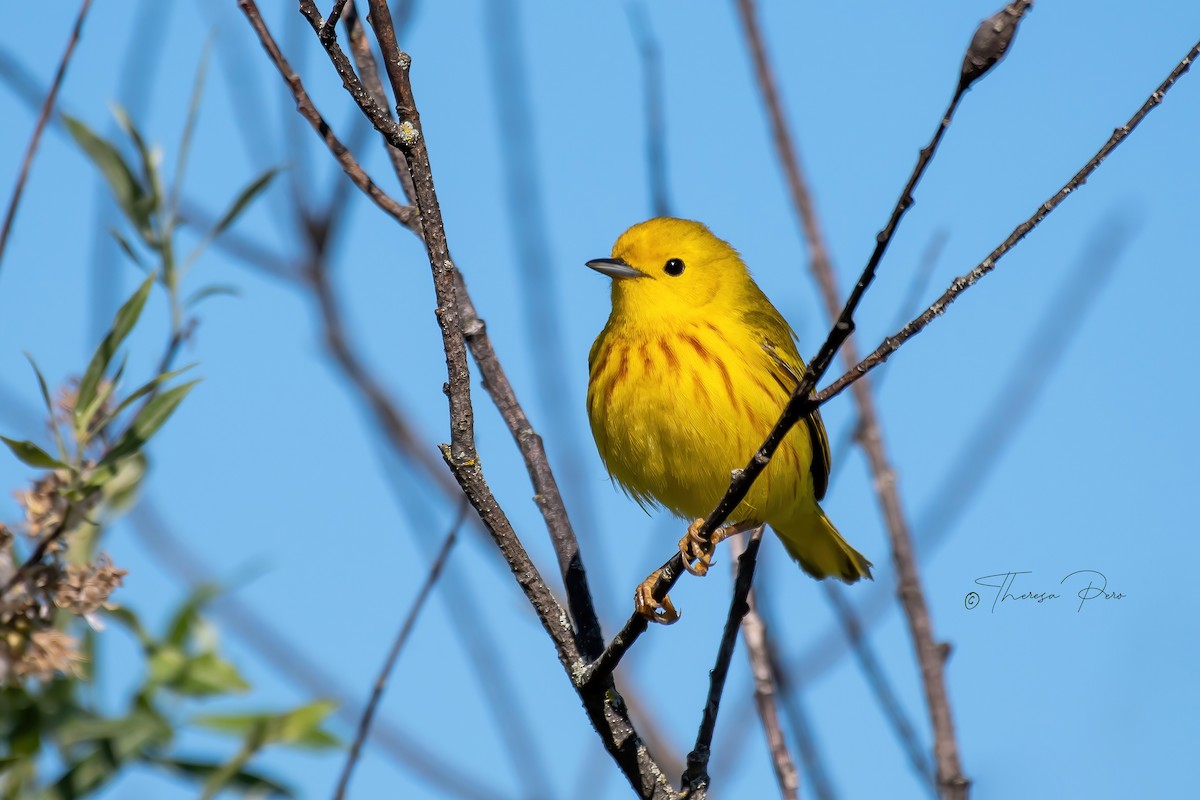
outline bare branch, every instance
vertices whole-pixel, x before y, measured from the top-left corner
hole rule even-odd
[[[1196,42],[1167,77],[1125,124],[1117,128],[1102,147],[1083,167],[1028,218],[1017,226],[1007,238],[970,272],[955,279],[947,290],[922,313],[894,335],[887,338],[871,353],[850,370],[813,397],[817,404],[823,404],[883,362],[902,345],[926,327],[965,291],[994,269],[998,261],[1039,224],[1071,194],[1082,186],[1114,149],[1121,144],[1155,107],[1159,105],[1177,80],[1187,72],[1193,62],[1200,54],[1200,42]]]
[[[952,457],[948,458],[931,496],[932,500],[917,517],[917,542],[921,552],[930,555],[954,527],[1001,460],[1039,397],[1051,384],[1058,363],[1080,331],[1080,321],[1094,305],[1113,274],[1131,238],[1130,222],[1115,214],[1099,222],[1073,266],[1047,301],[1042,316],[1030,329],[1010,369],[997,384],[1004,389],[976,412],[977,422]],[[839,628],[824,631],[801,657],[792,662],[787,673],[804,682],[814,681],[845,654],[845,631]],[[858,616],[865,628],[878,622],[892,605],[892,588],[883,580],[856,603]]]
[[[426,579],[418,593],[408,614],[405,619],[376,680],[369,700],[364,709],[355,738],[351,746],[334,795],[337,800],[343,800],[353,771],[369,732],[374,714],[381,700],[387,681],[424,605],[434,586],[456,542],[458,531],[464,520],[468,504],[462,502],[456,518],[428,572]]]
[[[878,265],[902,216],[913,201],[911,193],[930,162],[965,89],[961,87],[954,95],[929,144],[921,150],[916,164],[896,203],[885,227],[876,235],[876,246],[824,343],[810,363],[772,430],[744,468],[735,471],[726,493],[698,531],[704,543],[710,542],[712,534],[744,499],[753,483],[769,463],[772,456],[793,426],[813,412],[820,404],[808,397],[828,369],[834,356],[854,330],[854,314],[867,288],[874,279]],[[592,679],[615,666],[623,654],[647,628],[646,618],[635,611],[598,661],[589,668],[586,677]],[[660,569],[652,594],[655,600],[662,601],[684,571],[683,555],[676,552]]]
[[[0,227],[0,263],[2,263],[7,242],[23,192],[25,183],[43,132],[53,109],[75,47],[80,37],[83,24],[91,4],[91,0],[83,0],[53,80],[43,103],[23,159],[3,223]]]
[[[524,323],[525,345],[532,358],[535,391],[545,431],[552,442],[557,442],[558,475],[571,491],[579,530],[593,534],[584,541],[589,545],[591,565],[596,574],[611,576],[606,542],[594,535],[598,531],[592,490],[581,456],[587,449],[569,415],[578,405],[569,384],[561,379],[569,364],[563,345],[563,311],[550,246],[541,175],[538,168],[536,129],[525,56],[520,36],[520,4],[511,0],[491,0],[483,5],[485,26],[489,33],[485,40],[497,124],[501,130],[524,131],[523,135],[504,139],[499,163],[503,173],[504,205],[515,248],[515,269],[526,290],[517,294],[523,306],[518,314]],[[567,514],[563,508],[561,524],[549,526],[565,581],[583,566],[578,560],[577,534],[572,531],[568,541],[562,537]],[[595,617],[589,610],[580,609],[579,586],[567,585],[568,598],[580,627],[590,627],[592,621],[578,616]],[[589,658],[599,654],[603,644],[598,635],[590,644]]]
[[[476,312],[460,273],[452,269],[461,328],[483,375],[485,387],[492,396],[525,458],[562,572],[571,612],[579,628],[580,644],[590,656],[599,652],[602,645],[599,623],[593,606],[576,540],[540,440],[521,408],[486,336],[486,328]],[[419,131],[414,121],[406,116],[405,103],[397,102],[400,117],[412,128],[407,134],[373,98],[383,95],[382,87],[370,88],[362,84],[335,39],[322,42],[348,91],[384,138],[405,155],[404,165],[412,174],[410,184],[417,186],[411,150],[418,144]],[[318,35],[325,25],[311,0],[301,0],[301,11]],[[400,52],[393,42],[391,56],[409,63],[408,56]],[[378,27],[380,23],[372,3],[372,24]],[[395,75],[389,75],[393,82],[393,93],[397,92]],[[423,214],[419,217],[429,225],[428,217]],[[407,100],[408,106],[415,115],[415,107]],[[445,263],[452,264],[447,250]],[[398,70],[388,63],[393,74]],[[385,49],[385,61],[390,57]]]
[[[757,608],[756,593],[751,589],[746,598],[748,610],[742,621],[742,636],[745,643],[754,682],[754,697],[783,800],[799,800],[799,774],[789,752],[781,726],[775,701],[777,682],[769,653],[767,627]],[[743,551],[742,537],[733,537],[729,545],[731,558],[737,559]]]
[[[386,4],[372,0],[369,20],[379,41],[397,102],[398,124],[374,101],[332,36],[325,48],[351,96],[385,138],[404,153],[412,180],[438,299],[437,314],[448,364],[452,443],[442,449],[447,463],[488,529],[553,642],[561,662],[575,683],[583,665],[570,623],[532,563],[485,482],[475,450],[470,420],[469,393],[455,286],[463,286],[449,257],[421,129],[408,78],[409,57],[398,49]],[[620,695],[609,680],[580,694],[586,710],[612,756],[642,798],[674,798],[676,794],[632,727]],[[325,23],[311,0],[301,0],[301,12],[319,35]],[[254,6],[253,0],[240,0],[244,10]]]
[[[931,618],[920,581],[909,529],[869,384],[865,379],[854,384],[854,396],[860,421],[858,441],[867,456],[889,537],[900,586],[899,596],[909,627],[920,668],[935,739],[939,783],[950,796],[966,797],[967,780],[962,774],[943,670],[944,651],[934,640]],[[810,269],[818,285],[830,318],[836,318],[840,306],[834,270],[823,240],[822,229],[800,165],[797,150],[789,130],[753,9],[753,0],[737,0],[759,85],[772,125],[776,147],[810,251]],[[969,72],[964,68],[963,78],[929,148],[922,151],[921,158],[928,162],[966,86],[999,59],[999,53],[990,62]],[[872,259],[878,261],[905,207],[898,204]],[[840,351],[848,368],[858,362],[856,342],[848,335]],[[1002,52],[1015,29],[1015,23],[1001,27],[1009,36],[987,52]],[[901,195],[909,202],[917,174]],[[1018,20],[1023,8],[1016,12]]]
[[[279,632],[278,626],[261,617],[256,609],[241,602],[233,594],[219,597],[213,607],[222,624],[287,681],[313,696],[333,698],[338,701],[337,715],[351,725],[357,725],[361,714],[360,701],[339,685],[337,677],[322,670],[314,659],[301,652]],[[497,792],[494,783],[464,771],[461,764],[449,762],[427,746],[421,737],[382,718],[375,722],[372,743],[382,748],[443,794],[467,800],[495,800]],[[186,546],[184,537],[173,535],[150,498],[144,498],[129,511],[131,527],[141,544],[181,582],[194,586],[206,584],[212,572],[198,555]]]
[[[665,123],[663,109],[662,69],[657,41],[653,33],[643,0],[631,0],[626,6],[632,34],[639,53],[642,76],[644,111],[646,118],[646,154],[652,215],[658,217],[671,216],[668,185]]]
[[[749,610],[747,598],[751,589],[759,549],[764,528],[760,525],[750,533],[746,547],[737,560],[737,571],[730,607],[722,635],[715,664],[710,673],[710,684],[694,748],[687,758],[687,766],[682,779],[683,789],[687,797],[704,800],[710,780],[707,770],[718,712],[741,621]]]
[[[337,137],[311,101],[298,74],[294,72],[266,27],[254,0],[239,0],[240,7],[258,36],[262,45],[287,85],[296,101],[297,110],[303,118],[307,120],[337,160],[349,178],[378,205],[387,213],[408,228],[418,223],[412,206],[402,206],[382,191],[366,173],[351,153]]]
[[[836,585],[825,584],[823,588],[844,632],[851,643],[863,673],[884,714],[896,735],[916,774],[934,791],[939,783],[935,768],[921,744],[888,680],[882,665],[864,635],[861,624],[851,605]]]

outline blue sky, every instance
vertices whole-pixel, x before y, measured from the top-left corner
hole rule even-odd
[[[964,769],[978,798],[1178,796],[1190,784],[1178,765],[1198,739],[1197,601],[1188,573],[1198,558],[1194,356],[1186,333],[1199,287],[1195,245],[1200,76],[1188,75],[1100,170],[983,281],[889,362],[879,404],[937,635],[954,647],[946,671]],[[608,314],[608,282],[582,266],[650,212],[640,68],[626,4],[508,2],[499,5],[514,15],[530,116],[513,120],[496,96],[494,15],[481,3],[418,3],[403,35],[452,251],[516,389],[563,479],[608,634],[628,612],[634,585],[669,554],[682,527],[662,514],[646,515],[608,482],[590,439],[583,404],[587,350]],[[233,284],[241,296],[208,301],[185,353],[205,379],[155,441],[143,499],[213,577],[351,695],[362,699],[456,509],[387,452],[362,403],[325,354],[312,298],[216,249],[202,259],[188,285]],[[1200,5],[1162,0],[1135,3],[1037,4],[1005,62],[968,94],[857,316],[862,350],[891,333],[932,241],[943,240],[920,306],[973,266],[1067,180],[1136,109],[1197,39]],[[966,41],[997,2],[939,2],[912,9],[892,3],[783,3],[759,4],[771,58],[843,289],[849,288],[954,86]],[[173,163],[195,69],[208,40],[214,52],[185,186],[185,195],[214,211],[267,166],[290,167],[236,230],[287,257],[301,252],[289,213],[291,188],[320,204],[342,175],[299,118],[234,3],[95,4],[59,100],[63,110],[114,136],[107,103],[119,99]],[[462,646],[452,605],[435,597],[394,673],[381,713],[501,798],[525,796],[522,769],[545,774],[547,797],[631,797],[594,736],[528,605],[483,538],[467,530],[444,579],[473,600],[496,649],[483,658]],[[662,59],[668,185],[673,214],[702,220],[741,251],[762,286],[794,325],[806,356],[818,348],[825,328],[732,3],[661,2],[644,4]],[[102,230],[119,223],[94,170],[59,130],[45,136],[0,273],[0,432],[36,434],[37,388],[21,352],[30,351],[53,383],[81,371],[115,305],[141,278]],[[333,267],[352,342],[431,448],[449,437],[429,269],[416,239],[353,192]],[[825,595],[768,539],[760,566],[772,622],[838,797],[927,797],[834,629]],[[685,754],[693,737],[731,583],[722,557],[710,578],[683,580],[672,595],[685,619],[644,637],[622,679],[652,710],[671,749]],[[907,628],[889,597],[893,568],[866,464],[849,450],[824,505],[844,535],[878,565],[877,583],[843,593],[858,607],[881,606],[869,638],[925,748],[932,741]],[[776,792],[759,729],[748,710],[749,672],[738,652],[715,743],[713,774],[719,797],[770,797]],[[544,574],[555,566],[518,453],[475,379],[477,433],[486,476]],[[348,140],[357,115],[298,13],[267,2],[268,21],[332,126]],[[125,518],[112,525],[105,547],[130,574],[117,599],[156,621],[186,593]],[[30,4],[2,50],[45,86],[58,60],[76,4]],[[1123,599],[997,603],[975,579],[1017,571],[1017,590],[1052,591],[1078,570],[1097,570]],[[282,708],[311,699],[228,629],[222,641],[256,689],[229,708]],[[442,797],[443,793],[372,746],[355,774],[352,797]],[[331,793],[343,755],[269,754],[262,764],[313,798]],[[7,85],[0,89],[0,187],[11,187],[35,114]],[[479,671],[507,673],[506,702],[526,709],[535,741],[516,767]],[[131,369],[151,370],[164,342],[166,300],[156,293],[130,346]],[[536,238],[515,234],[506,156],[523,147],[535,156],[521,209],[532,216]],[[102,685],[116,707],[136,662],[131,642],[111,633]],[[156,774],[135,772],[106,797],[191,797],[193,790]],[[528,334],[528,318],[545,305],[559,309],[558,364]],[[0,518],[12,521],[26,468],[0,457]],[[374,137],[363,137],[363,163],[387,190],[395,188]],[[835,443],[854,418],[848,396],[822,410]],[[551,277],[532,282],[522,257],[541,246]],[[197,752],[222,753],[222,741],[197,736],[184,742]],[[147,59],[121,81],[130,47]]]

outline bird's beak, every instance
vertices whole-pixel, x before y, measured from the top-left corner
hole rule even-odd
[[[644,273],[632,267],[622,260],[614,258],[602,258],[586,261],[586,266],[612,278],[634,278],[647,277]]]

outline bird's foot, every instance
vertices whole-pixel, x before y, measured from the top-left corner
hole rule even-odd
[[[699,517],[690,525],[687,532],[679,541],[679,550],[683,558],[684,565],[688,572],[697,576],[704,576],[713,563],[712,559],[714,554],[717,541],[716,532],[705,541],[701,536],[700,532],[705,520]]]
[[[654,598],[654,588],[662,572],[662,568],[651,573],[637,588],[635,595],[635,605],[637,611],[651,621],[663,624],[672,624],[680,619],[681,615],[675,608],[669,597],[665,595],[660,602]]]

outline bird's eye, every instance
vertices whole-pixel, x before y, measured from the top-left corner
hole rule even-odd
[[[669,275],[674,277],[682,274],[685,267],[684,262],[678,258],[672,258],[665,263],[664,268],[664,272]]]

